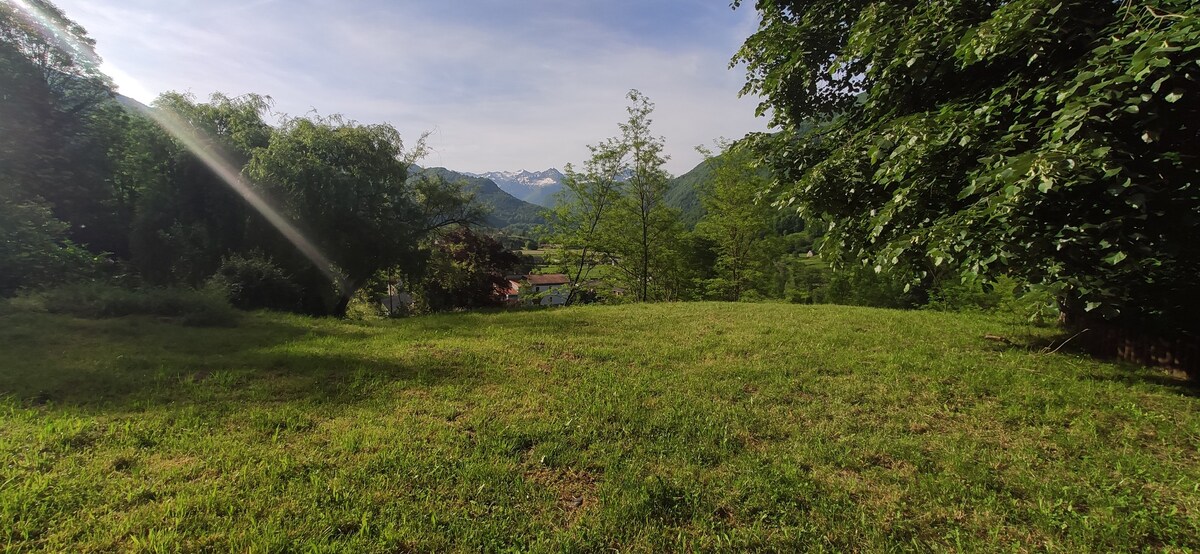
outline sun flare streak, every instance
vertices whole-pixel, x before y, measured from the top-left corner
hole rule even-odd
[[[228,186],[258,212],[333,283],[342,284],[342,279],[333,272],[333,265],[323,253],[294,225],[274,208],[252,185],[233,164],[211,146],[211,142],[203,138],[196,129],[168,110],[156,109],[152,108],[144,113],[176,139]]]
[[[270,204],[242,174],[236,166],[225,158],[200,131],[168,110],[152,109],[136,112],[147,116],[180,143],[274,227],[319,270],[334,284],[344,285],[342,278],[335,273],[331,262],[297,227]],[[16,8],[38,25],[58,47],[65,49],[84,59],[98,71],[99,61],[88,45],[82,44],[70,33],[40,9],[26,0],[10,0]],[[129,75],[121,72],[140,89],[143,88]]]

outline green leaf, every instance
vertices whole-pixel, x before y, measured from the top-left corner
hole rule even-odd
[[[1111,265],[1116,265],[1127,258],[1127,255],[1123,252],[1119,251],[1105,258],[1104,260]]]

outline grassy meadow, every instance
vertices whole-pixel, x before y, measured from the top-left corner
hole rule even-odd
[[[1194,388],[1155,370],[1101,362],[1046,348],[1058,332],[986,316],[823,306],[691,303],[466,314],[359,323],[261,313],[245,315],[236,328],[195,328],[158,318],[80,319],[0,305],[0,548],[9,552],[153,552],[666,551],[1192,551],[1200,549],[1200,402]]]

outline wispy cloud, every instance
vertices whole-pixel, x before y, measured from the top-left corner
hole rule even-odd
[[[725,67],[738,44],[753,29],[752,10],[728,11],[723,2],[611,0],[605,3],[535,0],[520,3],[480,0],[449,3],[325,2],[134,0],[106,3],[60,0],[60,6],[95,36],[102,57],[126,74],[113,76],[128,94],[141,95],[169,90],[187,90],[203,96],[213,91],[269,94],[280,111],[301,115],[315,108],[322,113],[341,113],[361,121],[389,121],[410,138],[431,129],[434,152],[426,162],[468,171],[556,167],[586,158],[586,145],[615,134],[625,112],[625,91],[637,87],[657,104],[654,131],[667,139],[671,170],[681,174],[700,160],[693,147],[721,136],[734,137],[765,128],[765,121],[753,118],[754,99],[737,99],[742,73]]]

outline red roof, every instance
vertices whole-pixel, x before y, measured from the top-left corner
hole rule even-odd
[[[531,285],[540,286],[569,284],[570,280],[565,274],[548,274],[546,275],[528,275],[526,278]]]
[[[497,287],[497,293],[501,295],[510,296],[515,296],[519,294],[519,282],[512,280],[507,280],[507,286],[501,287]]]

